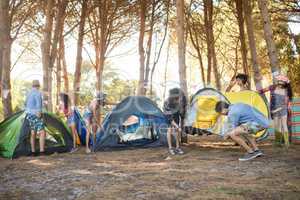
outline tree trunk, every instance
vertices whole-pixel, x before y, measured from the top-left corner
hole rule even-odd
[[[216,54],[215,49],[215,44],[214,39],[213,30],[211,30],[211,36],[213,44],[212,42],[211,46],[212,44],[212,48],[213,64],[212,66],[213,68],[215,81],[216,87],[218,90],[221,90],[221,80],[220,75],[218,69]]]
[[[214,76],[216,88],[220,90],[221,88],[220,76],[218,71],[216,54],[215,49],[215,45],[213,29],[213,1],[211,0],[204,0],[204,18],[206,30],[207,51],[208,68],[207,77],[207,84],[210,85],[211,83],[211,69],[213,69]]]
[[[96,62],[98,63],[96,69],[97,83],[96,87],[97,91],[98,92],[102,91],[103,87],[103,72],[106,58],[105,56],[107,48],[108,43],[107,45],[108,34],[107,29],[108,25],[108,21],[107,14],[108,10],[112,3],[112,1],[111,0],[109,1],[103,1],[99,7],[98,7],[100,15],[100,33],[99,42],[99,46],[96,47],[99,48],[95,51],[99,51],[97,53],[98,56],[97,56],[99,60]]]
[[[57,59],[56,60],[56,105],[59,105],[59,101],[60,97],[59,96],[61,92],[61,71],[62,73],[61,66],[61,55],[60,51],[61,49],[59,46],[59,54]]]
[[[5,118],[9,117],[12,113],[12,106],[11,99],[12,101],[11,92],[10,72],[11,62],[11,49],[12,39],[10,35],[10,23],[11,23],[9,19],[9,1],[7,0],[1,0],[0,3],[0,40],[2,52],[2,58],[0,59],[2,62],[0,66],[2,69],[2,77],[1,81],[2,91],[2,101],[4,116]]]
[[[187,28],[189,32],[190,39],[193,46],[196,51],[199,63],[199,68],[201,75],[202,80],[204,87],[206,86],[205,77],[205,72],[203,62],[201,51],[202,45],[200,46],[199,40],[196,33],[197,31],[193,29],[193,24],[190,24],[188,20],[187,23]],[[195,34],[195,38],[194,39],[193,34]]]
[[[185,16],[184,11],[184,0],[176,0],[176,23],[177,27],[176,29],[178,44],[178,54],[179,70],[180,86],[183,91],[185,94],[186,95],[188,94],[186,78],[186,74],[185,55],[185,42],[184,23]]]
[[[87,9],[87,0],[83,0],[85,1],[82,1],[82,6],[80,20],[78,33],[77,48],[76,63],[75,68],[75,72],[73,86],[73,90],[74,94],[73,95],[74,100],[74,105],[77,105],[78,103],[78,97],[80,90],[80,83],[81,73],[82,57],[82,53],[84,34],[84,30],[86,17]]]
[[[69,83],[67,67],[65,56],[65,49],[64,42],[64,38],[62,37],[60,41],[60,60],[62,68],[63,76],[64,88],[64,92],[67,93],[69,92]]]
[[[258,5],[260,10],[261,16],[263,20],[264,34],[265,39],[267,44],[268,53],[270,61],[272,73],[278,71],[279,71],[279,64],[277,51],[273,39],[272,25],[271,24],[267,6],[268,4],[267,0],[258,0]]]
[[[211,85],[211,76],[212,60],[211,43],[210,31],[209,14],[209,4],[210,0],[204,0],[204,18],[205,32],[206,36],[207,50],[207,85]]]
[[[67,5],[67,1],[62,1],[59,6],[62,7],[57,15],[62,18],[60,22],[57,22],[58,26],[57,28],[59,31],[57,41],[57,45],[58,47],[55,53],[56,55],[56,76],[57,80],[56,89],[56,105],[60,104],[59,103],[59,95],[61,92],[61,81],[62,63],[61,50],[62,52],[61,44],[61,40],[64,40],[63,31],[64,33],[64,23],[66,14],[65,12]]]
[[[98,92],[102,91],[103,85],[103,74],[105,59],[102,57],[104,57],[103,55],[99,57],[99,61],[97,62],[100,63],[96,66],[98,66],[96,72],[97,81],[96,84],[96,88],[97,92]]]
[[[144,0],[140,0],[140,21],[139,40],[139,44],[138,42],[139,50],[139,60],[140,64],[139,75],[139,81],[138,86],[137,95],[145,95],[144,83],[145,79],[145,53],[143,45],[144,41],[145,28],[146,14],[146,1]]]
[[[46,103],[46,108],[50,111],[52,111],[52,106],[51,85],[50,85],[52,77],[52,71],[50,67],[50,59],[51,48],[50,50],[51,44],[51,37],[53,22],[53,11],[54,1],[52,0],[48,0],[47,3],[45,16],[46,14],[46,23],[43,32],[43,39],[41,45],[42,54],[43,72],[43,83],[44,101],[45,105]]]
[[[238,52],[239,40],[238,40],[236,45],[235,52],[235,64],[234,73],[230,81],[230,83],[227,87],[225,91],[226,92],[230,92],[233,87],[235,84],[236,75],[238,70],[238,60],[239,62]]]
[[[248,89],[251,89],[251,79],[248,66],[247,59],[247,50],[245,36],[244,26],[243,5],[243,0],[235,0],[236,6],[238,23],[239,27],[239,36],[241,44],[241,53],[242,57],[243,67],[244,74],[248,75]]]
[[[164,74],[164,86],[163,95],[163,99],[166,99],[166,93],[167,81],[167,77],[168,65],[169,61],[170,45],[171,45],[170,38],[169,39],[167,49],[166,61],[165,65]]]
[[[205,74],[204,70],[205,72],[204,68],[202,56],[200,50],[201,49],[198,49],[196,50],[197,54],[199,63],[201,76],[202,77],[202,81],[205,88],[206,85],[205,78]]]
[[[152,9],[150,23],[150,28],[148,36],[147,49],[146,54],[147,58],[146,56],[145,74],[144,89],[146,90],[144,91],[146,94],[148,87],[149,80],[150,66],[151,55],[152,47],[152,43],[153,33],[154,23],[155,7],[156,5],[155,0],[152,0]]]
[[[246,24],[248,38],[251,55],[252,67],[253,65],[254,79],[255,85],[257,90],[262,89],[262,86],[260,68],[258,62],[256,47],[255,39],[254,34],[253,24],[252,19],[252,10],[251,6],[250,1],[244,1],[244,8]]]

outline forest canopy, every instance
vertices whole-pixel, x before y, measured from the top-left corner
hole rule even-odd
[[[287,75],[291,81],[295,95],[300,95],[300,3],[296,0],[253,0],[249,1],[237,0],[71,0],[0,0],[0,67],[1,87],[0,120],[23,108],[26,94],[31,87],[32,80],[36,79],[40,80],[47,110],[54,111],[58,101],[59,92],[68,92],[72,97],[72,103],[77,106],[86,106],[98,90],[105,92],[111,101],[117,102],[130,95],[147,95],[159,104],[165,100],[169,87],[181,87],[189,97],[199,88],[209,86],[223,91],[236,90],[232,80],[239,73],[245,73],[250,77],[249,89],[255,90],[270,85],[272,81],[272,72],[277,71]]]

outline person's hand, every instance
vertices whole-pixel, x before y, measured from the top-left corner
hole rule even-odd
[[[229,137],[228,133],[227,135],[226,133],[223,138],[225,139],[223,140],[227,140]]]

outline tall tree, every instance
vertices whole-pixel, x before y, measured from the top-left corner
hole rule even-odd
[[[51,85],[52,79],[51,74],[52,72],[49,65],[50,65],[51,44],[51,40],[53,24],[53,17],[54,13],[53,12],[54,0],[47,0],[46,5],[45,11],[46,21],[43,31],[43,37],[41,45],[42,56],[43,70],[43,85],[44,101],[48,110],[52,110]]]
[[[176,0],[176,31],[178,47],[178,56],[179,70],[180,86],[183,91],[187,96],[188,93],[186,76],[186,69],[185,52],[186,48],[185,41],[185,34],[184,30],[185,18],[184,10],[185,10],[184,0]]]
[[[165,26],[164,31],[164,32],[161,43],[160,44],[158,52],[155,51],[155,54],[153,64],[151,69],[150,80],[150,95],[153,95],[153,78],[156,67],[157,64],[160,58],[161,54],[166,38],[168,32],[169,14],[170,0],[168,0],[165,2],[162,3],[165,5],[165,10],[166,16],[164,21],[163,19],[163,25]],[[164,19],[163,16],[158,17]],[[156,42],[156,46],[157,44],[159,42]],[[155,50],[157,49],[156,47]]]
[[[260,67],[258,61],[256,46],[255,38],[254,33],[253,23],[252,18],[252,12],[251,1],[243,1],[244,5],[244,10],[246,25],[248,38],[252,64],[254,75],[254,80],[257,91],[258,90],[262,88],[262,84],[261,79],[262,79]]]
[[[11,50],[13,42],[15,41],[20,34],[21,30],[26,22],[30,16],[35,14],[36,8],[36,2],[27,0],[12,1],[6,0],[1,0],[0,3],[0,51],[1,49],[0,56],[0,65],[1,71],[0,69],[1,79],[0,77],[1,83],[1,91],[2,101],[4,113],[4,117],[7,117],[12,114],[12,106],[11,99],[12,101],[11,86],[11,80],[10,76],[11,70]]]
[[[242,57],[243,69],[244,73],[249,76],[248,83],[248,89],[251,89],[251,80],[248,66],[247,59],[247,51],[245,35],[244,27],[244,23],[243,4],[243,0],[235,0],[236,8],[237,12],[237,16],[239,28],[239,34],[241,45],[241,53]]]
[[[271,71],[274,72],[275,72],[279,70],[279,65],[278,56],[274,41],[273,40],[273,34],[272,27],[268,11],[268,1],[266,0],[258,0],[258,5],[260,10],[261,16],[263,20],[264,34],[265,39],[267,44],[268,53],[270,61],[271,67]]]
[[[62,70],[62,75],[64,82],[63,80],[64,84],[64,92],[67,93],[69,92],[69,81],[68,76],[67,65],[65,56],[65,52],[64,37],[61,37],[59,47],[59,59],[61,64]]]
[[[11,26],[11,22],[9,16],[9,0],[1,0],[0,3],[0,42],[1,56],[2,56],[0,60],[3,62],[0,65],[2,69],[2,77],[1,81],[2,91],[2,100],[4,115],[5,118],[12,114],[11,93],[10,66],[11,68],[11,50],[12,40],[10,30]]]
[[[211,69],[213,69],[214,76],[215,82],[217,89],[221,90],[221,86],[220,75],[218,71],[217,61],[215,49],[215,42],[213,26],[213,12],[214,8],[213,1],[211,0],[204,0],[204,19],[206,30],[207,53],[208,66],[207,77],[207,83],[210,84],[211,82]]]
[[[145,78],[144,73],[145,75],[145,59],[144,40],[145,31],[146,19],[146,0],[139,0],[139,16],[140,20],[139,33],[139,40],[138,44],[139,56],[139,62],[140,66],[139,71],[139,80],[137,94],[140,95],[145,95],[145,85],[144,87]]]
[[[107,57],[111,52],[117,46],[127,38],[131,34],[130,29],[135,21],[131,18],[129,18],[131,6],[129,2],[121,0],[117,0],[115,1],[111,0],[103,1],[99,0],[94,2],[94,9],[91,13],[88,18],[90,30],[89,32],[91,36],[92,41],[95,51],[95,62],[93,62],[96,71],[96,75],[97,79],[96,86],[97,91],[101,91],[103,86],[102,81],[103,72],[105,64]]]
[[[75,105],[79,104],[78,103],[78,99],[80,88],[81,69],[82,61],[82,53],[84,34],[84,30],[87,12],[87,5],[88,1],[87,0],[83,0],[82,3],[81,14],[80,19],[78,32],[77,47],[76,61],[75,68],[75,75],[73,85],[73,89],[74,93],[73,96],[74,100],[73,100]]]
[[[204,40],[202,35],[204,31],[203,29],[204,25],[198,20],[197,19],[201,17],[196,16],[194,18],[191,12],[191,10],[188,14],[187,19],[187,29],[189,33],[191,43],[195,50],[197,54],[197,56],[196,56],[199,62],[199,67],[203,84],[205,87],[206,83],[205,76],[205,71],[203,61],[202,52],[203,54],[202,48],[203,50],[203,42]]]
[[[54,0],[47,0],[45,13],[46,21],[43,32],[43,38],[41,46],[42,51],[43,73],[43,85],[44,97],[46,104],[47,109],[51,112],[53,108],[52,101],[52,75],[55,63],[57,56],[58,49],[58,45],[60,38],[61,33],[63,29],[64,22],[65,16],[64,18],[66,8],[68,1],[66,0],[59,0],[56,5]],[[56,20],[54,24],[54,6],[56,7],[57,11],[55,18]],[[53,31],[53,24],[55,29]],[[52,31],[53,33],[53,39],[52,36]]]
[[[151,8],[152,6],[149,25],[150,26],[149,29],[147,45],[146,52],[146,57],[145,70],[144,87],[145,94],[148,88],[149,77],[150,71],[150,64],[152,48],[152,44],[154,28],[155,20],[155,13],[157,1],[156,0],[152,0],[151,3]]]

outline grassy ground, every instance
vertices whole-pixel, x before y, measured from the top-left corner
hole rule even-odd
[[[283,199],[300,199],[300,145],[292,145],[288,151],[274,146],[269,142],[261,143],[261,149],[265,151],[266,156],[247,162],[240,162],[236,159],[245,153],[238,147],[229,142],[220,140],[214,136],[192,137],[190,144],[184,146],[185,155],[169,157],[165,148],[127,150],[107,152],[99,152],[94,154],[86,155],[83,148],[75,153],[57,154],[41,157],[24,157],[14,160],[0,158],[0,199],[23,199],[34,200],[47,199],[51,200],[80,199],[121,199],[150,199],[154,200],[189,199]]]

